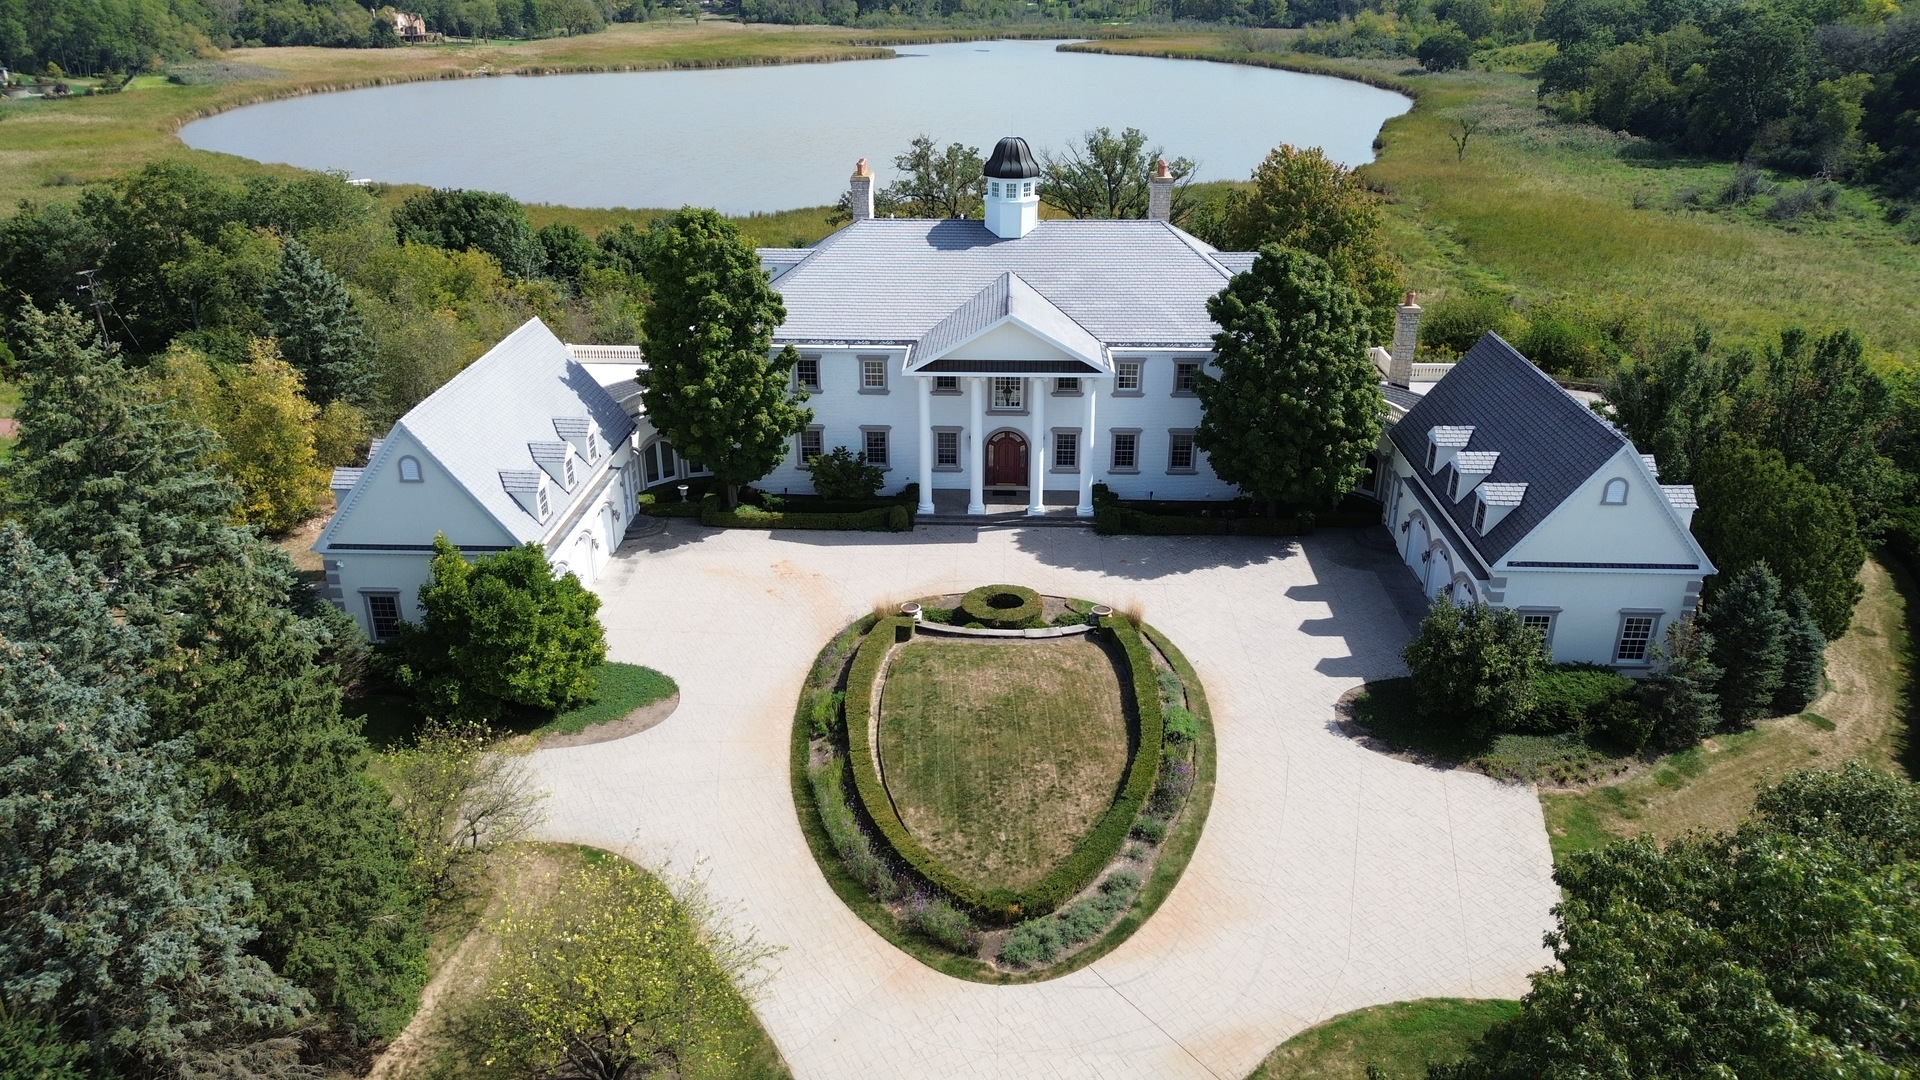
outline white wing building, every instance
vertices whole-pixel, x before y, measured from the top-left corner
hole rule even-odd
[[[481,555],[527,544],[539,545],[557,573],[572,572],[591,587],[613,554],[636,506],[641,482],[631,444],[636,422],[546,326],[535,318],[522,326],[396,422],[388,436],[376,443],[365,468],[336,470],[334,486],[339,508],[313,547],[324,558],[326,596],[357,619],[373,641],[391,636],[399,620],[418,621],[417,592],[426,580],[435,534],[444,534],[467,555]]]

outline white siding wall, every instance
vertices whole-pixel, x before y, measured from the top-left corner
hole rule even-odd
[[[353,510],[325,537],[328,543],[431,544],[436,533],[443,533],[458,543],[507,546],[516,542],[477,502],[404,432],[395,431],[349,497]],[[403,457],[413,457],[421,466],[421,482],[401,482],[398,465]]]
[[[429,575],[432,552],[410,553],[342,552],[326,557],[330,565],[337,561],[338,570],[329,569],[329,578],[337,574],[341,593],[339,601],[344,610],[358,621],[363,632],[371,639],[373,633],[365,597],[367,591],[397,591],[400,615],[407,621],[418,622],[422,616],[418,603],[418,591]]]
[[[1112,379],[1082,379],[1082,396],[1049,395],[1044,408],[1046,429],[1078,428],[1084,452],[1086,396],[1096,392],[1097,446],[1091,457],[1095,479],[1106,481],[1123,498],[1227,499],[1238,491],[1211,474],[1204,453],[1196,453],[1196,472],[1187,475],[1168,472],[1170,430],[1196,428],[1202,415],[1197,398],[1172,395],[1175,359],[1166,353],[1124,358],[1143,362],[1141,395],[1115,395]],[[879,355],[881,350],[801,350],[804,356],[819,356],[822,388],[805,403],[823,430],[823,450],[845,445],[858,452],[863,444],[862,426],[889,427],[890,465],[882,491],[891,494],[919,478],[919,442],[916,376],[902,375],[900,352],[889,353],[887,394],[861,393],[859,355]],[[933,394],[931,404],[932,426],[962,428],[961,471],[935,471],[934,488],[966,490],[970,407],[963,376],[960,394]],[[811,493],[810,476],[798,466],[798,440],[791,440],[785,461],[757,485],[772,492]],[[1113,429],[1139,430],[1139,473],[1114,475],[1110,469]],[[1031,405],[1022,414],[985,413],[985,436],[1007,427],[1031,438]],[[1046,489],[1063,493],[1077,490],[1077,475],[1049,472]]]
[[[1683,611],[1688,595],[1688,575],[1644,572],[1509,571],[1501,607],[1559,609],[1551,642],[1554,661],[1612,664],[1623,612],[1631,610],[1644,613],[1659,612],[1654,641],[1663,644],[1667,628]]]

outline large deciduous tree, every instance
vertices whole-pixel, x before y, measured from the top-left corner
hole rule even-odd
[[[1518,614],[1510,609],[1497,611],[1476,602],[1458,606],[1445,594],[1436,600],[1403,654],[1410,670],[1417,708],[1427,720],[1455,734],[1474,741],[1517,728],[1534,706],[1537,679],[1548,663],[1540,634],[1524,627]]]
[[[657,224],[646,239],[643,272],[653,298],[641,324],[648,367],[637,376],[649,419],[683,456],[706,465],[726,487],[729,507],[737,501],[737,487],[762,477],[785,458],[789,439],[812,419],[791,387],[790,373],[799,356],[790,346],[770,358],[772,334],[786,316],[780,295],[773,290],[753,248],[742,239],[736,226],[710,209],[685,209]]]
[[[424,244],[453,251],[478,250],[494,257],[508,274],[521,279],[539,275],[544,263],[544,252],[521,204],[504,194],[460,189],[435,189],[408,197],[392,214],[392,222],[402,244]]]
[[[1795,1080],[1905,1075],[1920,1064],[1920,1017],[1910,1005],[1920,994],[1920,921],[1915,914],[1913,876],[1920,847],[1920,801],[1909,783],[1856,764],[1835,772],[1799,773],[1760,794],[1754,815],[1733,834],[1688,836],[1660,848],[1650,839],[1625,840],[1565,858],[1554,873],[1565,897],[1555,910],[1560,927],[1547,938],[1557,963],[1535,975],[1518,1016],[1500,1024],[1461,1063],[1431,1067],[1431,1080],[1534,1080],[1541,1077],[1739,1077],[1743,1080]]]
[[[1337,279],[1355,290],[1363,302],[1373,339],[1385,340],[1392,332],[1395,305],[1400,295],[1401,272],[1386,243],[1378,199],[1353,172],[1332,161],[1318,148],[1303,149],[1283,144],[1271,152],[1253,174],[1251,188],[1236,193],[1230,200],[1215,235],[1202,237],[1225,249],[1251,251],[1274,244],[1307,252],[1327,261]]]
[[[1146,136],[1136,128],[1127,128],[1117,136],[1105,126],[1086,132],[1080,145],[1072,146],[1059,155],[1047,151],[1041,158],[1042,177],[1039,193],[1043,201],[1077,219],[1136,219],[1148,216],[1151,182],[1157,163],[1165,157],[1162,147],[1146,148]],[[1189,207],[1187,192],[1195,163],[1185,158],[1169,160],[1169,172],[1176,180],[1171,218],[1176,225],[1182,221]]]
[[[329,271],[297,240],[289,239],[282,247],[280,264],[260,303],[266,331],[277,340],[280,355],[302,374],[307,397],[320,407],[340,399],[362,407],[370,401],[373,373],[371,341],[342,279]]]
[[[893,157],[899,179],[874,193],[875,212],[881,215],[911,218],[981,218],[985,193],[984,160],[978,148],[955,142],[940,149],[928,135],[916,136],[907,150]],[[851,219],[851,194],[844,194],[829,222],[840,223]]]
[[[1336,280],[1324,261],[1303,252],[1270,246],[1262,250],[1251,269],[1234,277],[1220,294],[1208,300],[1208,313],[1221,328],[1214,341],[1218,377],[1202,368],[1194,383],[1204,413],[1195,437],[1215,474],[1259,498],[1311,504],[1330,504],[1352,489],[1364,474],[1366,458],[1377,446],[1386,410],[1376,371],[1368,360],[1366,314],[1353,291]]]
[[[605,636],[596,616],[600,600],[571,574],[556,577],[538,545],[527,545],[468,562],[444,536],[437,536],[429,581],[421,589],[419,602],[426,615],[420,625],[405,624],[383,662],[391,673],[419,696],[423,708],[436,719],[491,722],[516,706],[554,711],[593,700],[595,688],[592,670],[605,660]]]
[[[1709,592],[1753,563],[1766,562],[1786,589],[1803,591],[1812,605],[1815,621],[1830,641],[1844,633],[1864,589],[1857,578],[1867,554],[1857,530],[1855,513],[1845,494],[1819,482],[1802,467],[1789,464],[1779,452],[1757,448],[1730,437],[1705,454],[1696,468],[1694,481],[1700,505],[1691,527],[1720,571]]]

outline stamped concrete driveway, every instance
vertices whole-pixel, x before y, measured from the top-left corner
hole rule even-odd
[[[1097,537],[1081,530],[923,528],[909,535],[720,532],[676,521],[670,531],[626,548],[600,586],[611,657],[668,671],[683,687],[678,712],[656,728],[612,743],[539,752],[532,762],[552,792],[546,836],[615,849],[647,863],[704,864],[716,895],[738,901],[740,918],[785,950],[756,1009],[798,1078],[1240,1078],[1276,1044],[1321,1019],[1369,1004],[1430,996],[1515,997],[1549,957],[1540,944],[1556,894],[1540,808],[1529,789],[1400,762],[1366,750],[1330,728],[1335,701],[1350,686],[1397,671],[1420,597],[1395,561],[1344,531],[1295,543],[1270,539]],[[943,977],[894,949],[842,906],[813,864],[796,821],[787,776],[793,703],[814,655],[830,635],[874,605],[1005,581],[1143,610],[1195,663],[1214,710],[1220,770],[1211,815],[1189,870],[1160,911],[1123,946],[1083,971],[1046,983],[998,988]]]

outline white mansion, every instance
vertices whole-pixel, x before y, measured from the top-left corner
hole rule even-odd
[[[759,256],[788,313],[773,342],[800,353],[794,378],[814,419],[758,488],[808,493],[810,459],[843,444],[885,471],[885,491],[918,483],[920,513],[986,514],[990,500],[1039,513],[1091,516],[1096,481],[1124,499],[1229,500],[1238,491],[1214,475],[1193,437],[1202,414],[1192,380],[1211,360],[1215,332],[1205,302],[1254,261],[1251,253],[1220,252],[1170,224],[1172,177],[1155,177],[1147,219],[1039,221],[1038,165],[1022,139],[1002,139],[986,165],[985,221],[875,218],[871,176],[862,160],[852,179],[853,222],[812,248],[762,249]],[[1643,666],[1666,623],[1692,609],[1711,565],[1689,532],[1692,490],[1663,486],[1625,438],[1492,334],[1453,367],[1413,363],[1419,309],[1408,298],[1389,350],[1373,349],[1391,415],[1365,492],[1382,500],[1383,518],[1428,595],[1519,608],[1562,659]],[[645,490],[701,473],[647,423],[633,378],[641,356],[634,346],[567,346],[534,319],[402,418],[362,468],[337,473],[338,511],[314,547],[325,559],[328,593],[377,640],[419,614],[416,599],[436,532],[473,554],[536,542],[558,569],[593,586]]]

